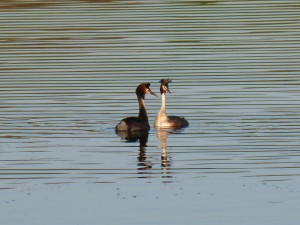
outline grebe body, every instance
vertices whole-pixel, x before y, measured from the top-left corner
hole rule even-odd
[[[156,96],[156,94],[151,91],[150,87],[150,83],[141,83],[136,89],[136,94],[138,99],[139,107],[139,113],[138,117],[129,117],[122,119],[119,123],[115,128],[116,131],[147,131],[151,128],[150,127],[144,101],[146,93],[147,94],[151,94]]]
[[[166,95],[168,91],[171,95],[168,85],[171,81],[170,79],[163,79],[161,80],[160,81],[161,85],[160,86],[160,90],[162,98],[162,102],[161,107],[159,113],[158,113],[154,123],[155,127],[164,128],[183,128],[189,126],[189,124],[187,120],[183,117],[175,116],[168,116],[166,112]]]

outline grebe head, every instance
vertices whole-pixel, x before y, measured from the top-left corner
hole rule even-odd
[[[144,99],[145,98],[145,94],[150,94],[156,96],[157,96],[150,88],[150,83],[143,83],[139,85],[136,89],[136,95]]]
[[[171,94],[170,90],[169,89],[168,84],[172,82],[171,81],[170,79],[161,79],[160,82],[161,83],[160,88],[160,93],[162,94],[168,92]]]

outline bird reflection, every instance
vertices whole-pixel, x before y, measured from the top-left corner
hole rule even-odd
[[[116,131],[116,134],[122,139],[127,141],[125,142],[135,142],[139,141],[139,145],[138,164],[138,170],[148,170],[152,168],[152,164],[150,160],[149,162],[147,155],[146,154],[146,150],[148,139],[149,134],[148,131],[139,131],[133,132],[135,131],[130,132],[126,131]]]
[[[171,159],[168,155],[167,148],[167,139],[168,135],[173,133],[176,129],[175,128],[173,129],[157,128],[156,131],[156,136],[161,148],[161,164],[162,174],[162,178],[164,178],[164,183],[172,183],[172,180],[168,180],[172,178],[173,178],[169,169],[171,166]]]
[[[157,170],[152,170],[154,157],[147,154],[147,144],[149,135],[148,131],[142,132],[141,131],[135,132],[120,131],[116,131],[116,134],[123,140],[127,142],[139,142],[139,152],[137,157],[138,161],[138,170],[139,178],[153,178],[157,174]],[[161,148],[161,158],[160,163],[162,172],[161,173],[164,179],[163,183],[170,183],[170,180],[165,180],[167,178],[174,178],[170,174],[169,169],[171,165],[171,161],[168,156],[167,149],[167,136],[172,133],[173,133],[173,129],[156,129],[156,136]]]
[[[127,141],[125,142],[137,142],[139,139],[140,145],[142,145],[143,147],[147,147],[146,146],[148,139],[149,134],[148,131],[116,131],[116,134],[122,139]]]
[[[161,149],[161,164],[162,168],[165,168],[170,166],[170,161],[168,160],[167,151],[167,137],[170,132],[170,129],[158,129],[160,128],[156,129],[156,136],[160,145]]]

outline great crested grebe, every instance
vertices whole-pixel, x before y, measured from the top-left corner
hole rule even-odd
[[[136,89],[136,94],[138,99],[139,107],[139,113],[138,117],[129,117],[122,119],[119,123],[115,128],[116,131],[140,131],[138,130],[148,131],[150,128],[149,121],[148,123],[148,118],[144,102],[145,96],[145,94],[151,94],[155,96],[158,96],[150,90],[150,83],[141,83]]]
[[[161,85],[160,86],[160,90],[162,98],[162,102],[160,110],[155,120],[155,127],[166,128],[180,128],[187,127],[189,124],[187,120],[183,117],[173,116],[168,116],[166,112],[166,94],[168,91],[171,95],[168,85],[171,81],[170,79],[161,79],[160,81]]]

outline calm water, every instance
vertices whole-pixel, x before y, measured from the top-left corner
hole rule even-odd
[[[300,74],[300,2],[292,0],[236,1],[142,1],[74,1],[0,1],[0,126],[0,199],[1,219],[6,225],[99,224],[184,224],[231,225],[235,224],[280,225],[297,225],[300,218],[298,211],[300,204]],[[170,86],[172,93],[167,99],[168,114],[185,116],[191,125],[183,130],[171,131],[151,129],[149,135],[133,143],[114,133],[114,127],[123,117],[137,115],[137,103],[134,89],[140,82],[151,82],[152,91],[159,93],[159,82],[160,78],[170,78],[174,81]],[[151,125],[160,107],[160,98],[147,96],[146,103]]]

